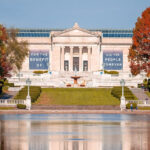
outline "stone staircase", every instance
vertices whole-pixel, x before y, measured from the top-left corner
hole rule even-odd
[[[120,106],[105,105],[103,106],[104,105],[98,106],[87,106],[89,105],[81,106],[74,105],[68,106],[57,105],[55,106],[56,105],[52,106],[44,106],[33,104],[32,106],[32,110],[120,110]]]
[[[142,82],[143,80],[143,78],[139,77],[130,77],[126,75],[126,78],[124,74],[124,76],[112,76],[109,74],[102,74],[102,75],[97,72],[96,73],[88,72],[78,72],[76,75],[81,77],[78,80],[78,84],[80,85],[83,83],[85,83],[86,87],[107,87],[120,86],[120,81],[123,77],[124,78],[126,83],[125,85],[131,87],[137,87],[137,84]],[[71,77],[71,76],[75,76],[75,73],[73,72],[65,72],[61,73],[57,72],[58,73],[48,74],[36,75],[30,74],[29,76],[25,75],[19,79],[17,77],[13,77],[9,79],[10,82],[14,82],[16,86],[17,85],[22,85],[22,86],[26,85],[26,79],[29,78],[31,79],[32,83],[31,85],[37,86],[50,87],[66,87],[67,84],[71,84],[72,85],[74,81],[73,80]]]
[[[139,88],[132,88],[130,89],[135,96],[140,100],[147,100],[145,99],[150,100],[150,98],[146,95],[144,90]]]

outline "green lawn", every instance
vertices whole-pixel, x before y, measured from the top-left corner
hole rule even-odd
[[[150,107],[144,106],[146,107],[138,107],[138,110],[150,110]]]
[[[5,106],[7,107],[1,107],[0,105],[0,110],[13,110],[17,108],[14,107],[9,107]]]
[[[35,104],[48,105],[119,105],[120,103],[120,101],[116,98],[111,95],[111,90],[110,88],[106,89],[107,88],[43,88],[40,96],[36,102],[35,103]]]

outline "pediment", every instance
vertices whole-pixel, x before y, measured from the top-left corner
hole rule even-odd
[[[100,36],[100,33],[93,32],[79,27],[77,23],[74,23],[76,24],[72,27],[74,28],[67,29],[63,31],[59,32],[53,34],[53,36],[57,36],[58,38],[58,36],[62,37],[62,36],[66,37],[69,36],[67,37],[81,36],[88,36],[86,37],[93,36],[91,37],[96,36]]]

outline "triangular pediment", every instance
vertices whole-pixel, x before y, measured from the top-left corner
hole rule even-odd
[[[79,27],[77,23],[74,23],[76,24],[72,27],[74,28],[67,29],[63,31],[59,32],[53,34],[53,36],[66,36],[64,37],[70,36],[68,37],[73,36],[99,36],[100,34],[93,32],[90,31]]]

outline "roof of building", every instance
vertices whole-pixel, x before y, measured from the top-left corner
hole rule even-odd
[[[103,33],[103,37],[105,38],[109,37],[114,38],[112,37],[117,38],[115,37],[120,38],[131,38],[133,35],[133,30],[129,29],[88,29],[86,30],[93,31],[99,31]],[[18,33],[17,36],[20,37],[50,37],[51,30],[52,31],[62,31],[66,29],[18,29]]]

